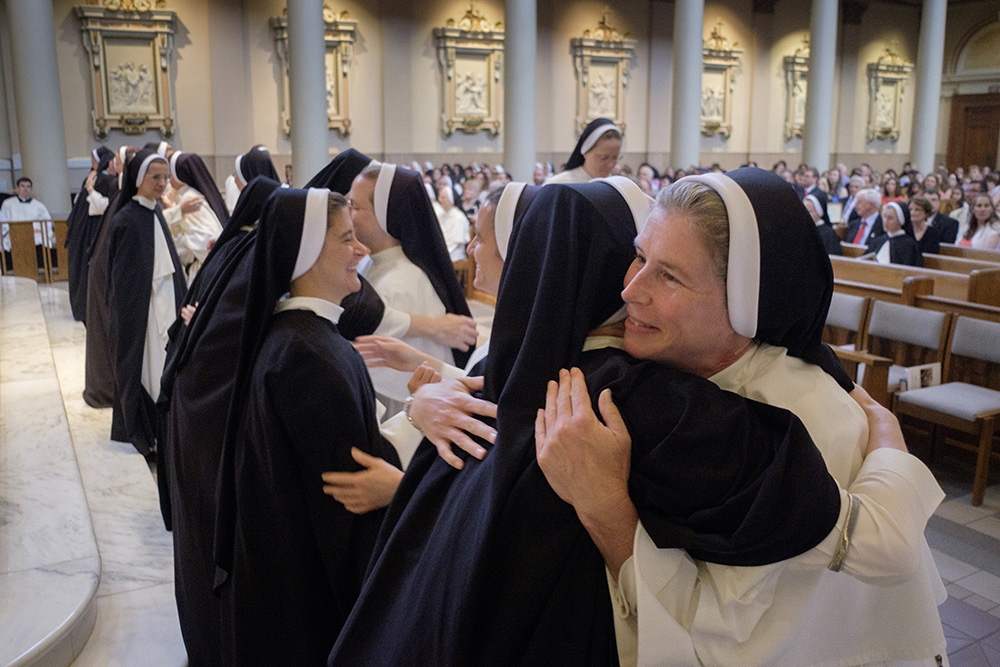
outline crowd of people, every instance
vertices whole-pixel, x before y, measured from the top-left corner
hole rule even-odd
[[[348,148],[299,189],[282,186],[266,149],[256,145],[235,160],[231,186],[221,193],[199,156],[160,144],[95,150],[95,164],[70,219],[71,295],[87,327],[87,402],[114,410],[111,438],[131,443],[156,466],[164,522],[173,535],[177,613],[190,665],[741,664],[940,664],[946,645],[937,610],[945,595],[922,531],[943,495],[926,466],[908,454],[895,418],[852,385],[820,337],[834,286],[823,234],[831,200],[868,210],[865,188],[823,191],[806,168],[796,190],[779,174],[752,166],[661,174],[644,163],[635,178],[619,174],[622,132],[605,118],[585,129],[562,171],[538,164],[531,183],[514,182],[501,167],[387,164]],[[474,287],[497,298],[491,334],[482,345],[453,265],[468,255],[475,263]],[[880,202],[887,237],[906,223],[905,205]]]

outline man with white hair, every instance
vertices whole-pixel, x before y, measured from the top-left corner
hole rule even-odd
[[[850,221],[847,232],[846,239],[849,243],[865,245],[884,233],[879,207],[881,203],[881,196],[878,190],[872,189],[858,191],[856,209],[858,217]]]
[[[848,196],[844,203],[841,216],[841,220],[845,222],[849,222],[859,216],[856,210],[856,206],[858,202],[857,193],[865,187],[865,180],[859,175],[854,175],[850,177],[847,185],[848,191]]]

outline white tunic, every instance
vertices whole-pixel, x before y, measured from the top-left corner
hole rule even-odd
[[[446,314],[446,309],[425,273],[405,256],[401,246],[395,246],[371,255],[371,266],[364,275],[375,289],[387,307],[406,313],[430,317],[439,317]],[[387,368],[368,369],[376,392],[395,401],[403,401],[408,394],[406,386],[411,374]],[[415,348],[447,363],[453,362],[452,350],[427,338],[402,337],[403,340]]]
[[[23,202],[16,196],[5,199],[0,207],[0,221],[7,222],[37,220],[47,220],[47,237],[45,245],[49,248],[55,247],[54,226],[47,208],[39,201],[33,198],[27,202]],[[11,247],[9,235],[9,225],[2,223],[3,250],[10,251]],[[36,246],[42,245],[42,226],[40,222],[32,225],[34,232],[34,242]]]
[[[470,240],[470,226],[469,219],[459,207],[453,205],[451,209],[447,211],[435,200],[434,208],[450,257],[453,262],[467,259],[466,248]]]
[[[980,226],[970,240],[971,247],[975,249],[998,250],[998,237],[1000,237],[1000,225],[992,224],[990,225]]]
[[[897,450],[879,449],[861,461],[869,432],[862,409],[823,370],[786,355],[785,349],[762,344],[751,348],[739,361],[710,379],[723,388],[755,400],[789,409],[804,422],[838,484],[860,500],[860,511],[842,573],[827,570],[845,519],[847,503],[843,502],[837,526],[819,546],[793,559],[763,567],[731,567],[695,561],[680,549],[658,549],[640,524],[636,532],[633,555],[623,566],[616,585],[608,575],[616,613],[616,628],[622,665],[764,665],[773,666],[905,664],[935,665],[934,655],[945,655],[946,645],[936,607],[947,597],[923,534],[926,521],[944,496],[931,474],[916,458]]]
[[[586,183],[593,179],[584,169],[582,165],[570,170],[566,170],[549,176],[545,181],[545,185],[552,183]]]
[[[209,252],[208,243],[213,239],[217,239],[222,231],[222,225],[212,208],[204,201],[198,211],[183,216],[181,209],[181,204],[193,198],[203,196],[198,191],[185,184],[176,193],[175,200],[177,205],[164,211],[164,217],[171,231],[178,256],[182,266],[186,267],[188,285],[193,280]]]
[[[174,267],[169,250],[168,241],[158,221],[154,215],[154,245],[152,281],[140,382],[155,403],[159,395],[161,378],[165,363],[169,328],[176,319],[176,308],[173,279]],[[134,199],[143,206],[151,210],[155,210],[155,202],[137,194]]]

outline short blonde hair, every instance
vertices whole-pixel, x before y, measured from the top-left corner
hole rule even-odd
[[[695,231],[704,244],[711,259],[713,272],[725,283],[727,277],[730,234],[728,216],[725,205],[718,193],[706,184],[682,179],[659,191],[653,210],[662,214],[687,214]]]

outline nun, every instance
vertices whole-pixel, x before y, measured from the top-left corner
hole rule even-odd
[[[387,306],[406,313],[426,317],[440,317],[448,314],[471,317],[464,295],[456,277],[441,231],[419,174],[392,164],[372,163],[353,180],[348,199],[358,236],[372,250],[371,265],[364,274]],[[408,393],[406,385],[410,375],[387,368],[371,369],[373,384],[380,395],[398,404],[389,407],[393,414],[397,412]],[[406,336],[406,342],[437,358],[463,368],[470,354],[468,348],[449,348],[436,340]]]
[[[134,147],[121,146],[116,156],[117,180],[116,187],[103,214],[92,246],[89,251],[90,259],[88,267],[86,314],[87,329],[85,355],[85,385],[83,396],[86,403],[93,408],[113,407],[115,394],[115,382],[109,340],[108,268],[111,220],[122,204],[121,191],[127,166],[139,149]],[[124,434],[117,435],[113,425],[113,439],[124,439]]]
[[[807,194],[803,199],[803,204],[814,223],[823,245],[828,255],[834,255],[841,256],[843,252],[840,244],[841,240],[838,234],[833,230],[832,226],[827,219],[827,210],[823,201],[811,194]]]
[[[109,340],[116,390],[113,418],[113,438],[120,433],[143,455],[150,458],[155,451],[157,436],[156,402],[165,361],[168,330],[175,320],[186,290],[186,282],[167,227],[157,203],[169,180],[169,166],[166,159],[154,152],[143,150],[136,154],[127,168],[121,195],[122,205],[110,221],[108,259]]]
[[[866,255],[881,264],[897,264],[923,267],[922,253],[919,244],[912,235],[907,233],[904,228],[908,220],[904,212],[905,204],[891,200],[883,206],[881,215],[885,233],[871,240]],[[907,207],[906,213],[910,213]]]
[[[610,176],[619,159],[622,146],[623,132],[608,118],[597,118],[589,123],[580,137],[569,159],[560,173],[549,176],[545,183],[583,183],[595,178],[602,178]]]
[[[117,185],[117,180],[112,167],[116,153],[102,145],[92,151],[92,169],[83,183],[67,219],[67,233],[65,246],[68,250],[68,284],[71,310],[75,321],[86,322],[87,292],[87,274],[91,248],[100,228],[101,218]]]
[[[215,182],[201,158],[197,154],[175,151],[169,159],[171,184],[174,189],[174,205],[164,211],[164,216],[172,234],[175,247],[187,277],[188,285],[194,279],[208,255],[211,245],[220,235],[229,218],[229,212]],[[202,197],[207,206],[199,206],[195,211],[185,212],[183,207],[185,203]]]
[[[241,191],[255,176],[264,176],[275,181],[280,180],[269,153],[264,145],[255,145],[246,153],[236,157],[233,175],[237,188]]]
[[[862,460],[869,434],[863,411],[848,395],[845,379],[834,355],[820,340],[833,289],[832,268],[796,194],[776,174],[746,167],[732,172],[686,177],[660,192],[650,220],[635,240],[636,257],[626,276],[623,295],[627,308],[624,348],[636,358],[654,360],[705,377],[722,389],[792,412],[803,423],[843,493],[837,528],[818,547],[791,559],[750,568],[670,547],[653,535],[631,484],[612,472],[629,465],[628,433],[632,433],[632,463],[635,467],[635,432],[599,428],[583,448],[574,443],[575,427],[553,433],[560,412],[567,416],[563,386],[548,395],[539,436],[541,450],[556,449],[541,458],[547,476],[562,497],[573,503],[602,549],[617,610],[616,625],[621,661],[642,664],[839,665],[939,665],[947,647],[936,607],[947,597],[922,532],[943,494],[931,474],[917,459],[893,448],[878,449]],[[884,494],[865,477],[880,466],[882,479],[895,480],[893,492]],[[605,456],[591,474],[577,464],[592,456]],[[596,415],[581,418],[580,429],[596,426]],[[570,481],[559,470],[576,470],[582,474]],[[615,499],[610,503],[588,502],[587,497]]]
[[[356,266],[368,251],[355,237],[345,198],[322,189],[278,190],[268,201],[261,218],[246,303],[231,411],[228,417],[220,481],[220,503],[215,542],[216,582],[222,608],[221,655],[215,664],[322,665],[357,596],[382,516],[380,511],[358,517],[324,495],[317,481],[324,470],[358,470],[350,454],[352,446],[398,465],[393,449],[379,437],[374,393],[361,358],[337,329],[343,297],[361,288]]]
[[[620,349],[621,300],[617,286],[631,261],[634,234],[644,221],[650,203],[627,178],[608,182],[543,187],[512,234],[500,287],[488,358],[483,399],[497,402],[496,441],[482,460],[459,451],[465,465],[459,470],[445,462],[426,441],[419,447],[388,510],[362,593],[330,656],[329,665],[393,665],[420,662],[438,665],[614,664],[617,654],[612,606],[602,556],[572,508],[551,489],[535,459],[534,426],[536,408],[545,402],[544,379],[554,377],[561,364],[581,362],[593,375],[592,398],[610,387],[622,407],[621,419],[635,426],[634,491],[656,521],[658,538],[713,558],[751,566],[799,553],[821,541],[834,526],[840,504],[839,493],[800,423],[787,412],[744,400],[696,376],[629,359]],[[737,470],[725,462],[746,457],[759,461],[753,470]],[[750,512],[759,489],[768,500],[761,512]],[[702,503],[710,509],[693,514],[691,504]],[[667,482],[656,478],[673,470]]]

